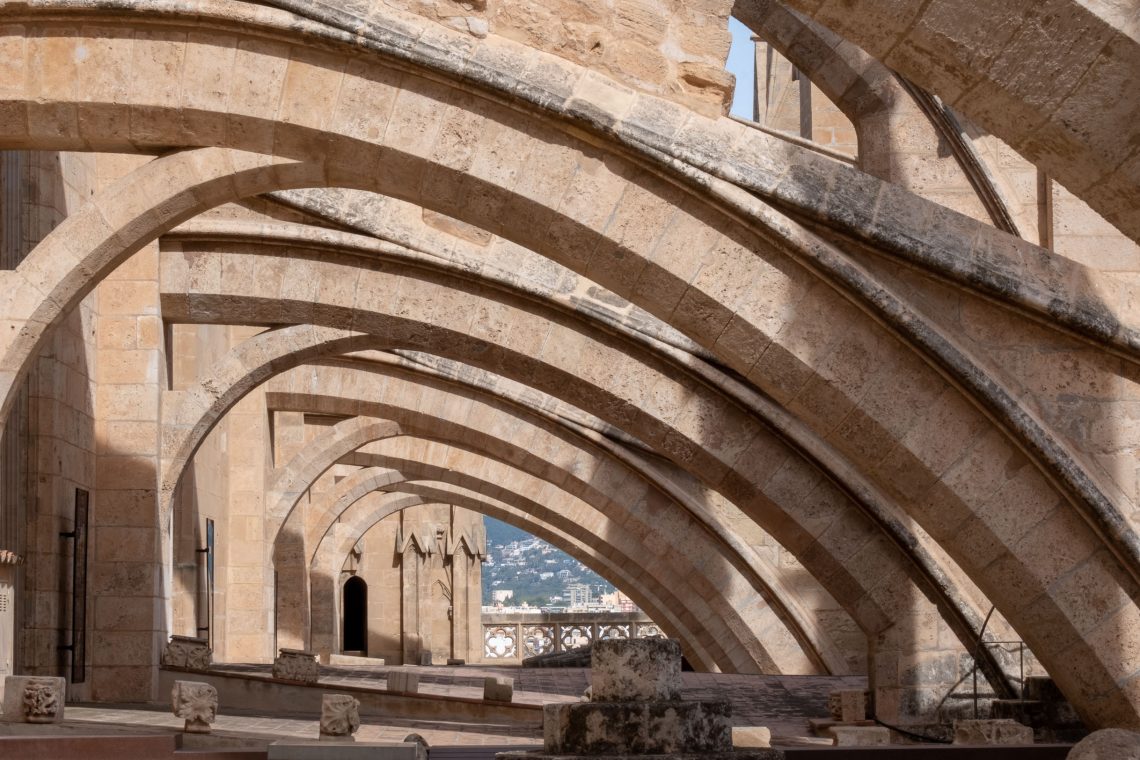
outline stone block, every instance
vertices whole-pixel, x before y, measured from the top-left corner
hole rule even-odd
[[[359,701],[350,695],[338,694],[323,694],[319,733],[322,740],[331,739],[336,740],[353,741],[353,736],[360,727],[359,708]]]
[[[418,659],[418,665],[423,666],[431,666],[433,663],[432,654],[429,652],[420,652]]]
[[[5,720],[12,722],[41,723],[61,723],[64,718],[66,680],[61,677],[31,676],[5,676],[4,687],[3,716]]]
[[[768,727],[754,726],[733,726],[731,731],[733,748],[764,748],[771,746],[771,731]]]
[[[827,731],[832,737],[834,746],[877,746],[890,744],[890,730],[880,726],[833,726]]]
[[[484,700],[507,702],[513,701],[513,678],[493,676],[484,677]]]
[[[462,658],[448,658],[446,662],[447,666],[466,666],[466,660]]]
[[[179,680],[174,682],[172,693],[172,712],[176,716],[185,720],[184,731],[190,733],[210,733],[212,724],[215,720],[218,706],[218,692],[212,684]]]
[[[387,676],[387,690],[390,691],[408,693],[418,693],[419,674],[401,670],[390,670]]]
[[[282,648],[273,665],[273,676],[280,679],[305,683],[316,683],[319,678],[319,670],[316,652]]]
[[[208,639],[184,636],[172,635],[169,641],[165,646],[161,658],[162,666],[182,668],[193,670],[207,670],[212,663],[212,651],[209,646]]]
[[[592,648],[591,667],[591,700],[598,702],[613,702],[643,700],[676,701],[680,695],[681,652],[679,642],[667,639],[634,639],[630,640],[604,640],[595,642]]]
[[[1075,745],[1069,753],[1067,760],[1140,760],[1140,733],[1121,729],[1101,729],[1090,734]]]
[[[553,754],[614,754],[654,754],[715,752],[732,750],[730,709],[727,703],[684,701],[656,701],[652,702],[601,702],[548,704],[544,706],[544,751]]]
[[[995,720],[967,720],[955,721],[953,744],[978,745],[1015,745],[1032,744],[1034,740],[1033,729],[1010,719],[999,719]]]
[[[845,723],[852,723],[866,719],[866,692],[862,690],[839,690],[829,693],[828,705],[829,711],[834,720]]]

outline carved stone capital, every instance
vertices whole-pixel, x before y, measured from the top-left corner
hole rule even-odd
[[[176,716],[185,719],[184,731],[192,733],[210,733],[211,725],[215,720],[218,706],[218,696],[216,688],[208,683],[185,681],[175,681],[172,691],[172,711]]]
[[[319,671],[316,652],[282,648],[274,662],[273,667],[273,676],[279,679],[307,683],[316,683],[319,677]]]
[[[338,694],[324,694],[322,700],[322,708],[320,720],[320,739],[330,738],[344,740],[352,740],[352,735],[360,728],[359,709],[359,701],[350,695]]]
[[[208,639],[201,638],[172,635],[163,652],[161,662],[162,666],[181,668],[192,670],[207,670],[212,662],[212,651],[208,645]]]

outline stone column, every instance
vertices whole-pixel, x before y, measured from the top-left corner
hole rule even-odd
[[[403,664],[419,664],[421,651],[430,651],[424,639],[421,622],[420,610],[422,577],[426,575],[423,565],[425,554],[420,548],[414,535],[401,535],[401,601],[402,615],[401,638]]]
[[[14,674],[16,630],[15,625],[15,616],[16,596],[15,592],[16,574],[16,567],[21,559],[15,554],[6,550],[0,550],[0,684],[6,676]]]
[[[481,583],[481,564],[486,555],[486,542],[482,514],[452,506],[452,537],[450,542],[452,573],[452,617],[451,621],[452,643],[452,657],[472,662],[481,660],[483,650],[481,620],[482,590]]]
[[[166,365],[158,292],[158,245],[152,242],[103,280],[96,291],[98,306],[96,380],[100,391],[96,401],[96,491],[91,502],[88,587],[91,595],[90,698],[99,701],[150,701],[156,697],[157,663],[167,638],[166,605],[171,583],[170,524],[162,525],[158,511],[159,436],[158,401],[165,381]],[[130,395],[136,402],[121,404],[104,400]]]

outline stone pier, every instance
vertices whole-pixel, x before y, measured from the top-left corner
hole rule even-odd
[[[546,705],[544,709],[544,749],[540,752],[508,752],[497,755],[498,760],[533,760],[537,758],[586,756],[597,758],[668,755],[677,758],[735,758],[745,760],[776,758],[782,755],[770,749],[733,750],[730,704],[680,699],[681,648],[677,641],[664,639],[602,640],[592,647],[590,701]]]

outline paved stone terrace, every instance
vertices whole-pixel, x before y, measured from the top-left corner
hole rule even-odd
[[[863,688],[866,680],[860,677],[754,676],[696,673],[683,673],[683,697],[689,699],[728,700],[733,706],[734,722],[740,725],[766,725],[778,736],[797,737],[808,736],[807,718],[826,716],[827,692],[840,688]],[[515,679],[515,701],[534,704],[578,699],[589,683],[589,669],[540,669],[478,666],[426,667],[409,668],[420,675],[420,693],[482,698],[482,678],[487,675],[504,675]],[[370,718],[365,717],[357,737],[361,741],[399,741],[412,731],[421,734],[433,745],[540,745],[542,731],[536,727]],[[115,731],[177,731],[183,722],[173,716],[165,705],[67,705],[65,731],[76,732],[91,729]],[[223,703],[213,733],[218,738],[267,742],[284,737],[313,738],[318,734],[317,716],[275,714],[271,716],[228,709]],[[384,689],[388,667],[322,666],[320,683],[334,689],[339,684]],[[223,665],[217,670],[270,675],[269,665]]]

